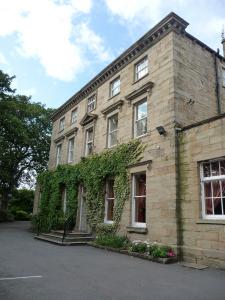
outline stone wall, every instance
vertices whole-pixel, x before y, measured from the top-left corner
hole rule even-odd
[[[225,117],[190,129],[185,131],[180,134],[180,166],[181,174],[179,184],[181,198],[178,200],[181,201],[181,228],[183,256],[185,260],[202,263],[209,265],[225,268],[225,220],[209,220],[203,219],[202,214],[201,192],[200,181],[200,172],[199,165],[202,161],[224,157],[225,153]]]

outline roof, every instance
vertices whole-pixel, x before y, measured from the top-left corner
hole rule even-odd
[[[76,93],[57,109],[53,114],[51,118],[54,121],[58,119],[75,105],[92,93],[101,85],[108,80],[132,61],[161,39],[171,31],[175,31],[181,33],[185,33],[185,36],[193,40],[210,52],[215,54],[222,59],[225,60],[222,56],[194,37],[189,34],[185,32],[185,28],[190,24],[173,12],[171,12],[143,36],[126,50],[118,57],[111,63],[107,66],[98,74]]]

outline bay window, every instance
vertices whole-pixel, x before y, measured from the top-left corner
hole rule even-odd
[[[202,217],[206,219],[225,219],[225,159],[216,159],[218,160],[213,160],[201,163],[200,167],[201,177],[202,204]]]

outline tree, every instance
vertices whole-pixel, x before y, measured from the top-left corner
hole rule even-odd
[[[35,173],[38,173],[46,169],[47,165],[50,144],[51,128],[50,116],[54,110],[50,109],[47,109],[40,103],[31,102],[31,98],[23,95],[19,95],[11,88],[11,84],[15,76],[11,77],[0,70],[0,156],[0,210],[7,211],[8,203],[14,189],[18,187],[20,183],[29,181]]]

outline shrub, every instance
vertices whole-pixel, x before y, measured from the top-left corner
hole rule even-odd
[[[176,255],[174,251],[171,247],[163,245],[159,245],[155,243],[149,247],[149,254],[155,258],[161,257],[160,258],[172,257],[176,256]]]
[[[14,217],[11,213],[4,211],[0,211],[0,222],[10,222],[14,221]]]
[[[148,252],[149,243],[145,241],[146,242],[140,241],[133,241],[130,246],[129,249],[132,252],[144,253]]]
[[[116,248],[125,249],[129,243],[129,241],[127,237],[125,236],[113,235],[107,234],[109,235],[102,235],[96,236],[95,241],[96,244],[109,247]]]
[[[29,214],[26,212],[22,210],[19,210],[15,212],[15,220],[22,221],[26,221],[31,219]]]

